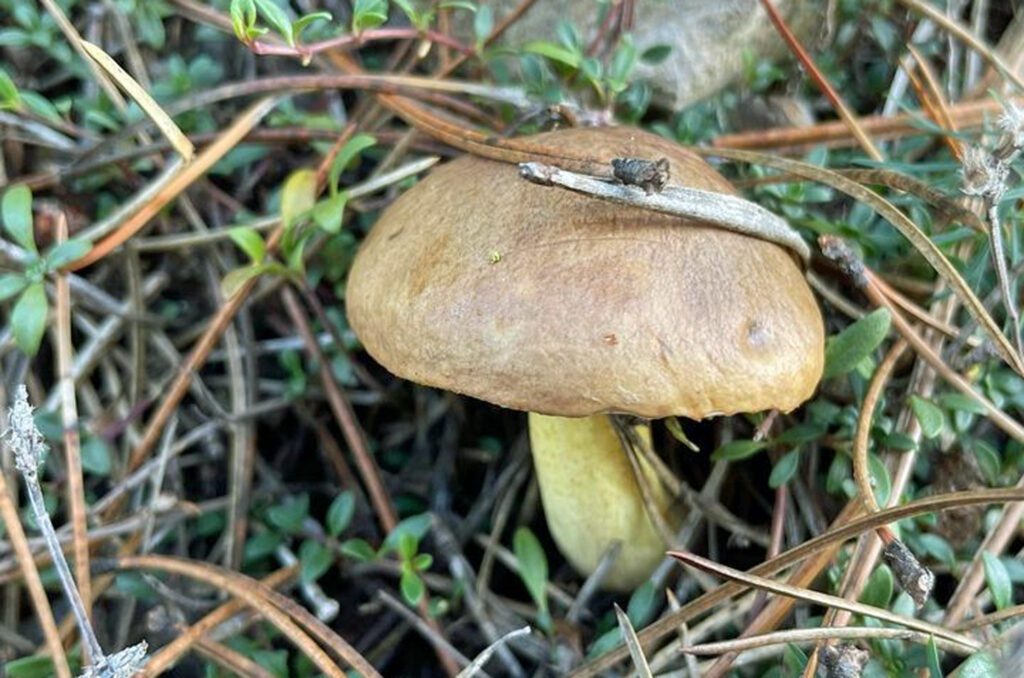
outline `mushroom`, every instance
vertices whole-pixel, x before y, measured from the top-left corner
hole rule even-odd
[[[350,323],[369,354],[395,374],[413,381],[471,396],[505,407],[528,411],[532,452],[543,505],[552,537],[569,562],[583,574],[591,573],[614,541],[623,545],[603,584],[609,589],[628,590],[645,580],[666,548],[649,515],[638,482],[607,415],[620,413],[648,419],[677,415],[695,419],[772,409],[790,411],[812,395],[823,370],[823,320],[798,261],[780,245],[702,222],[621,205],[562,189],[539,186],[520,179],[516,166],[468,155],[440,167],[396,200],[381,216],[364,241],[351,270],[345,299]],[[695,189],[736,195],[733,186],[696,155],[660,137],[631,128],[575,128],[535,135],[531,141],[567,154],[609,161],[620,157],[667,158],[672,180]],[[641,455],[640,470],[649,480],[649,501],[671,527],[678,523],[679,511]],[[648,433],[633,437],[649,446]]]

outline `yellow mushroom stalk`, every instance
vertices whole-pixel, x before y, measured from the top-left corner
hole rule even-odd
[[[667,547],[649,515],[632,466],[607,415],[572,418],[548,416],[530,412],[529,429],[534,464],[548,526],[554,540],[567,560],[584,576],[595,571],[606,552],[616,541],[621,543],[620,551],[603,581],[604,588],[629,592],[647,579],[664,554]],[[667,523],[676,527],[670,515],[672,500],[648,463],[641,456],[639,461],[650,491],[653,506]],[[636,426],[641,443],[650,447],[650,429],[648,425]]]

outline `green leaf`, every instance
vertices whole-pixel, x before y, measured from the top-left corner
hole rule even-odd
[[[569,67],[575,70],[580,68],[582,60],[581,55],[562,46],[546,41],[532,41],[525,44],[522,48],[523,51],[539,55]]]
[[[412,24],[416,25],[420,15],[411,0],[391,0],[391,3],[399,7],[399,8],[406,16]]]
[[[774,489],[778,488],[787,483],[795,474],[799,466],[800,450],[792,450],[779,459],[775,464],[769,478],[769,486]]]
[[[247,29],[244,42],[252,42],[268,32],[270,30],[261,26],[253,26]]]
[[[292,23],[288,14],[272,0],[254,0],[260,15],[276,30],[284,37],[289,46],[294,46],[294,33]]]
[[[310,25],[316,21],[322,20],[331,21],[333,16],[328,12],[324,11],[318,11],[303,16],[296,20],[292,25],[294,38],[297,43],[301,41],[301,33]]]
[[[906,434],[899,431],[894,431],[885,435],[881,441],[884,446],[897,451],[911,451],[917,449],[918,445],[916,440]]]
[[[327,233],[336,234],[340,232],[348,196],[347,192],[338,192],[337,194],[316,203],[312,210],[311,215],[318,227]]]
[[[210,511],[201,514],[195,521],[195,527],[194,536],[199,537],[219,537],[224,531],[226,524],[226,516],[224,511]]]
[[[288,497],[280,504],[270,507],[267,511],[267,519],[271,524],[287,533],[294,534],[301,531],[302,525],[309,512],[309,497],[305,494],[294,497]]]
[[[264,273],[268,268],[266,264],[252,264],[246,266],[231,270],[224,277],[221,282],[221,291],[226,299],[233,297],[249,280]]]
[[[940,396],[940,400],[943,405],[955,411],[961,411],[974,414],[983,415],[988,411],[985,408],[977,399],[962,393],[945,393]]]
[[[7,190],[0,201],[0,212],[5,230],[18,245],[32,253],[37,253],[33,230],[32,201],[32,195],[30,190],[27,186],[20,184],[12,187]]]
[[[634,591],[629,600],[626,613],[633,626],[640,628],[645,626],[653,617],[656,610],[658,599],[658,592],[652,581],[647,581]]]
[[[83,440],[80,452],[81,462],[83,470],[92,474],[105,477],[111,473],[113,465],[112,460],[112,450],[106,441],[99,437],[89,436]]]
[[[371,545],[363,539],[358,538],[354,538],[342,542],[339,547],[340,552],[347,557],[359,562],[367,562],[373,560],[377,555]]]
[[[917,536],[918,541],[925,552],[933,557],[937,560],[952,567],[955,563],[956,557],[953,549],[945,539],[938,535],[931,533],[924,533]]]
[[[431,554],[421,553],[412,558],[411,562],[412,568],[416,571],[421,572],[429,570],[433,563],[433,557]]]
[[[442,9],[463,9],[474,12],[476,11],[476,3],[468,0],[445,0],[437,5]]]
[[[29,91],[24,91],[20,94],[27,108],[34,113],[55,122],[59,123],[63,122],[62,118],[57,108],[50,100],[35,92]]]
[[[281,212],[284,229],[290,229],[295,222],[298,216],[306,212],[312,208],[316,200],[317,183],[316,172],[310,169],[301,169],[293,172],[286,180],[281,194]]]
[[[959,678],[1001,678],[1003,675],[997,663],[988,652],[982,651],[974,654],[969,657],[956,669],[955,674]]]
[[[7,109],[17,110],[22,106],[21,99],[16,86],[4,69],[0,68],[0,110]]]
[[[11,325],[16,344],[26,355],[33,357],[37,353],[46,328],[48,311],[48,303],[43,283],[34,283],[26,288],[17,301],[11,314]]]
[[[480,7],[476,13],[473,26],[476,44],[479,48],[490,35],[493,29],[493,11],[491,7],[485,4]]]
[[[520,576],[532,598],[539,608],[543,611],[547,610],[546,586],[548,579],[548,565],[545,553],[539,541],[529,528],[521,527],[516,530],[513,539],[513,546],[517,561]]]
[[[699,448],[696,444],[689,440],[682,428],[681,424],[678,418],[674,416],[670,416],[663,420],[667,429],[676,440],[694,452],[699,452]]]
[[[768,442],[764,441],[742,440],[734,440],[720,447],[712,453],[711,457],[712,461],[735,461],[745,459],[755,454],[765,448]]]
[[[842,454],[836,454],[833,458],[832,462],[826,475],[826,491],[831,494],[838,494],[842,492],[845,482],[851,479],[851,463],[848,457]]]
[[[405,535],[411,535],[418,544],[424,538],[432,525],[432,517],[430,513],[424,513],[408,517],[399,522],[389,535],[386,538],[382,546],[382,550],[397,550],[400,542]]]
[[[254,229],[250,227],[239,226],[229,229],[228,234],[231,239],[249,258],[252,263],[261,263],[265,257],[266,253],[266,245],[261,235]]]
[[[473,12],[477,12],[477,6],[475,3],[468,0],[444,0],[438,5],[442,9],[462,9]]]
[[[430,600],[428,608],[428,614],[430,618],[439,619],[447,615],[451,608],[449,601],[443,598],[434,598]]]
[[[783,660],[791,675],[800,675],[804,670],[808,662],[808,658],[805,652],[799,647],[791,643],[787,643],[783,653]]]
[[[568,20],[560,20],[555,28],[555,33],[562,45],[569,49],[578,53],[582,53],[582,38],[574,23]]]
[[[52,659],[47,655],[31,655],[6,662],[3,666],[5,678],[50,678],[56,675]]]
[[[795,425],[784,431],[774,439],[774,443],[778,445],[789,446],[795,446],[805,444],[818,439],[825,434],[827,430],[827,426],[821,423],[815,422],[808,422]]]
[[[879,346],[888,334],[891,322],[891,313],[884,307],[876,310],[850,325],[837,335],[829,338],[825,351],[825,365],[823,379],[845,374],[853,369]]]
[[[387,21],[387,17],[388,5],[386,0],[356,0],[353,8],[352,29],[354,33],[358,34],[366,30],[373,29]]]
[[[134,15],[138,29],[139,35],[144,43],[155,50],[162,49],[165,43],[166,35],[162,19],[159,13],[159,3],[146,3],[137,6],[138,10]]]
[[[344,491],[339,494],[332,503],[328,510],[326,518],[326,524],[328,533],[333,537],[338,537],[351,524],[355,511],[355,499],[354,494],[350,491]]]
[[[328,173],[328,189],[333,193],[337,191],[340,176],[359,155],[376,144],[376,139],[371,134],[359,133],[352,137],[341,149],[333,160]]]
[[[637,51],[632,41],[624,38],[614,52],[608,71],[609,84],[616,93],[625,89],[629,78],[635,66],[637,58]]]
[[[406,602],[413,606],[417,606],[422,599],[425,592],[425,587],[422,578],[413,571],[406,571],[401,574],[400,585],[401,593]]]
[[[868,464],[870,475],[873,481],[873,488],[878,504],[882,506],[886,505],[892,489],[890,476],[887,468],[880,458],[875,453],[869,453],[868,458]]]
[[[14,296],[23,290],[29,283],[25,276],[19,273],[10,273],[0,276],[0,301],[8,299]]]
[[[73,239],[60,243],[53,248],[44,256],[47,270],[52,271],[56,271],[86,255],[92,248],[92,244],[85,240],[81,239]]]
[[[580,72],[583,76],[599,95],[603,96],[603,87],[601,82],[603,75],[603,66],[601,61],[593,57],[584,57],[580,63]]]
[[[1006,567],[998,557],[985,550],[982,555],[987,586],[997,609],[1002,610],[1012,605],[1012,584]]]
[[[640,56],[640,60],[648,64],[656,65],[664,61],[670,54],[672,50],[672,46],[668,44],[658,44],[647,48]]]
[[[287,270],[296,273],[300,275],[304,275],[305,267],[305,258],[304,254],[306,246],[309,244],[312,234],[307,230],[302,232],[294,231],[291,233],[299,237],[288,239],[283,247],[286,259]]]
[[[419,544],[419,540],[411,533],[404,533],[399,537],[397,548],[398,556],[403,562],[407,562],[413,559],[417,552]]]
[[[939,652],[935,641],[934,636],[930,636],[926,648],[926,659],[930,678],[943,678],[941,663]]]
[[[255,27],[256,17],[256,8],[253,0],[231,0],[230,13],[233,31],[238,38],[244,42],[248,41],[249,29]]]
[[[881,608],[888,609],[894,590],[894,579],[890,569],[887,565],[883,564],[877,567],[871,575],[860,596],[860,602],[869,605]]]
[[[32,46],[32,36],[24,31],[14,28],[7,28],[5,29],[0,29],[0,46],[19,48],[29,47]]]
[[[329,569],[333,562],[333,555],[331,551],[317,541],[307,539],[301,543],[298,555],[300,565],[300,578],[303,583],[309,583],[317,580]]]
[[[265,558],[274,552],[277,547],[283,542],[281,535],[276,532],[270,531],[264,531],[254,535],[247,540],[244,548],[243,559],[245,563],[253,563]]]
[[[982,440],[974,440],[970,446],[973,453],[976,459],[983,476],[989,485],[993,486],[997,485],[1001,474],[1001,461],[999,453],[993,446]]]
[[[941,409],[929,400],[920,397],[915,394],[910,396],[910,401],[911,407],[921,427],[922,433],[925,437],[930,439],[936,437],[941,433],[943,426],[943,414]]]
[[[257,665],[266,669],[276,678],[287,678],[291,675],[288,663],[289,655],[287,650],[254,649],[251,653],[251,658]]]
[[[152,587],[140,572],[123,572],[116,575],[114,584],[117,591],[124,595],[134,599],[152,601],[156,600],[156,595]]]
[[[620,628],[617,626],[610,629],[598,637],[591,645],[587,653],[587,659],[592,660],[612,650],[622,642],[622,634]]]

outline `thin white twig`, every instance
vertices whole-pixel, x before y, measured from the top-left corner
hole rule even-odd
[[[717,655],[729,652],[742,652],[750,649],[780,644],[799,644],[810,643],[826,640],[851,639],[881,639],[904,640],[926,644],[934,639],[939,648],[963,655],[967,651],[958,644],[935,638],[930,634],[905,629],[870,627],[824,627],[820,628],[796,629],[773,632],[730,640],[681,647],[679,652],[696,655]]]
[[[941,639],[961,647],[961,652],[968,654],[982,649],[982,644],[967,636],[914,618],[893,613],[886,609],[845,600],[834,596],[768,579],[740,571],[687,552],[676,551],[669,554],[686,564],[742,584],[780,595],[823,606],[845,610],[884,621],[901,625],[913,630],[934,635],[937,641]]]
[[[104,664],[105,656],[87,616],[84,604],[79,593],[48,513],[39,481],[38,469],[45,459],[46,445],[34,422],[26,387],[21,383],[16,390],[14,402],[9,412],[9,427],[4,435],[14,454],[15,466],[24,479],[35,521],[45,540],[66,597],[69,601],[84,642],[96,664]]]
[[[141,668],[146,656],[147,646],[144,641],[110,656],[105,655],[88,618],[84,605],[46,508],[40,483],[38,469],[45,459],[46,445],[42,436],[35,424],[25,385],[21,383],[16,390],[14,402],[9,412],[8,429],[3,435],[13,451],[16,467],[23,476],[36,524],[44,538],[65,595],[70,604],[84,644],[88,647],[93,663],[83,674],[83,678],[130,678]]]
[[[314,609],[315,616],[323,622],[329,622],[335,619],[340,611],[340,604],[335,600],[327,596],[321,587],[314,581],[300,581],[299,585],[302,596]],[[282,544],[275,549],[275,556],[280,564],[284,567],[289,567],[299,562],[297,557],[291,549]]]
[[[512,631],[497,639],[476,656],[473,661],[460,672],[456,678],[470,678],[478,674],[498,649],[502,647],[509,642],[520,637],[529,635],[532,631],[529,625]]]

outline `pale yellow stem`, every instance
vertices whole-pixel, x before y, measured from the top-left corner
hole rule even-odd
[[[648,578],[666,551],[666,546],[647,514],[640,488],[630,463],[608,416],[600,415],[582,418],[563,418],[529,413],[529,427],[533,458],[548,525],[554,541],[570,563],[585,576],[592,573],[615,540],[622,543],[621,551],[604,581],[605,589],[631,591]],[[639,460],[655,505],[670,526],[679,522],[670,515],[671,498],[648,463],[641,456]],[[649,425],[637,426],[641,443],[651,446]]]

